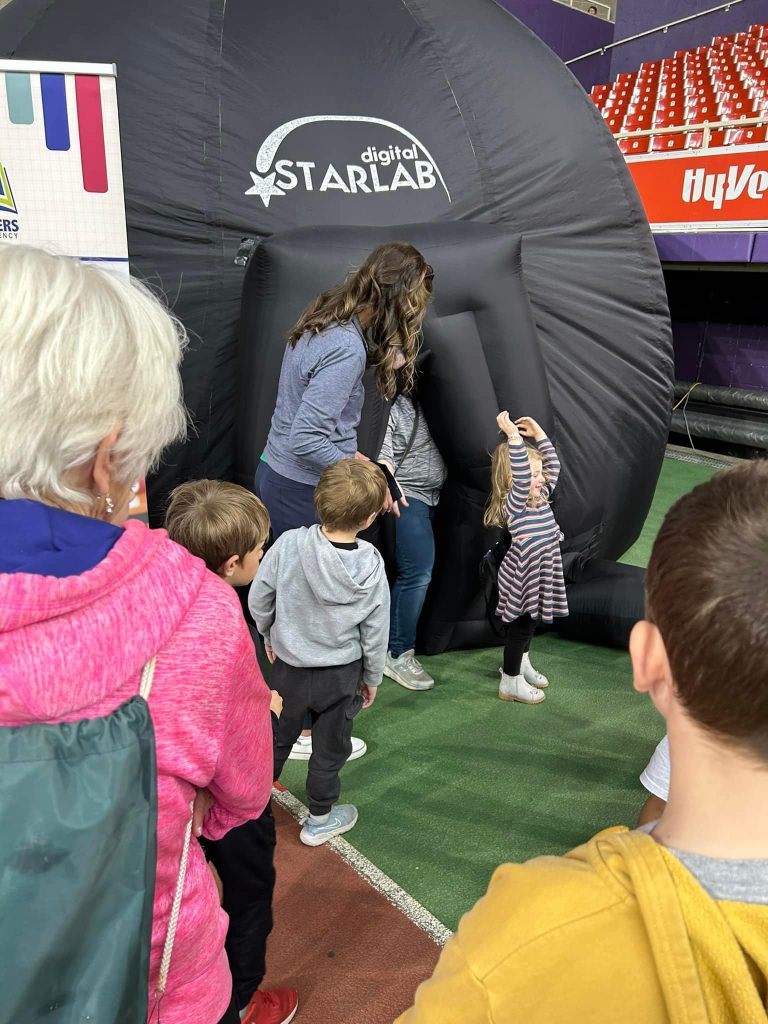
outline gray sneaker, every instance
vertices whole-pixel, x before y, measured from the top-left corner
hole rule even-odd
[[[309,846],[315,847],[323,844],[335,836],[345,833],[353,828],[358,818],[358,812],[356,806],[349,804],[333,805],[325,823],[321,824],[313,822],[311,817],[306,818],[299,837],[302,843]]]
[[[415,656],[413,648],[395,658],[388,652],[386,658],[384,674],[409,690],[420,691],[428,690],[434,687],[434,680],[423,668]]]

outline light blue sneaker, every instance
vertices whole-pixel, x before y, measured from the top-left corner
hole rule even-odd
[[[358,812],[356,806],[349,804],[333,805],[324,823],[315,822],[311,816],[306,819],[299,838],[306,845],[315,847],[323,844],[335,836],[345,833],[353,828],[358,818]]]

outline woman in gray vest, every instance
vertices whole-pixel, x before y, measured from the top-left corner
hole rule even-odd
[[[398,573],[391,591],[390,635],[385,674],[409,690],[428,690],[434,686],[434,680],[424,669],[414,655],[417,626],[431,579],[435,550],[432,522],[446,475],[445,465],[424,418],[415,396],[406,392],[399,395],[392,406],[380,459],[390,467],[406,500],[395,523],[395,554]]]

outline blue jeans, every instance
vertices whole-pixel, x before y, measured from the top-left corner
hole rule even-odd
[[[435,548],[432,524],[436,509],[417,499],[408,498],[408,507],[402,507],[400,518],[395,520],[397,576],[391,594],[390,630],[389,649],[393,657],[399,657],[402,653],[415,647],[417,626],[431,578],[435,555]]]

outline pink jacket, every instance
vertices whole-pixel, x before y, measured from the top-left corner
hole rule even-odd
[[[130,522],[108,556],[93,569],[78,576],[59,578],[21,573],[0,575],[0,725],[68,721],[104,715],[138,691],[142,666],[153,654],[159,656],[149,703],[156,733],[158,773],[158,856],[153,928],[150,993],[154,993],[185,829],[196,788],[208,787],[217,801],[206,818],[205,834],[213,839],[262,812],[270,796],[273,762],[268,690],[256,662],[254,648],[235,593],[186,550],[170,541],[164,531],[150,531],[141,523]],[[161,1006],[163,1024],[216,1024],[229,1005],[231,985],[224,947],[227,922],[199,844],[193,840],[166,994]]]

